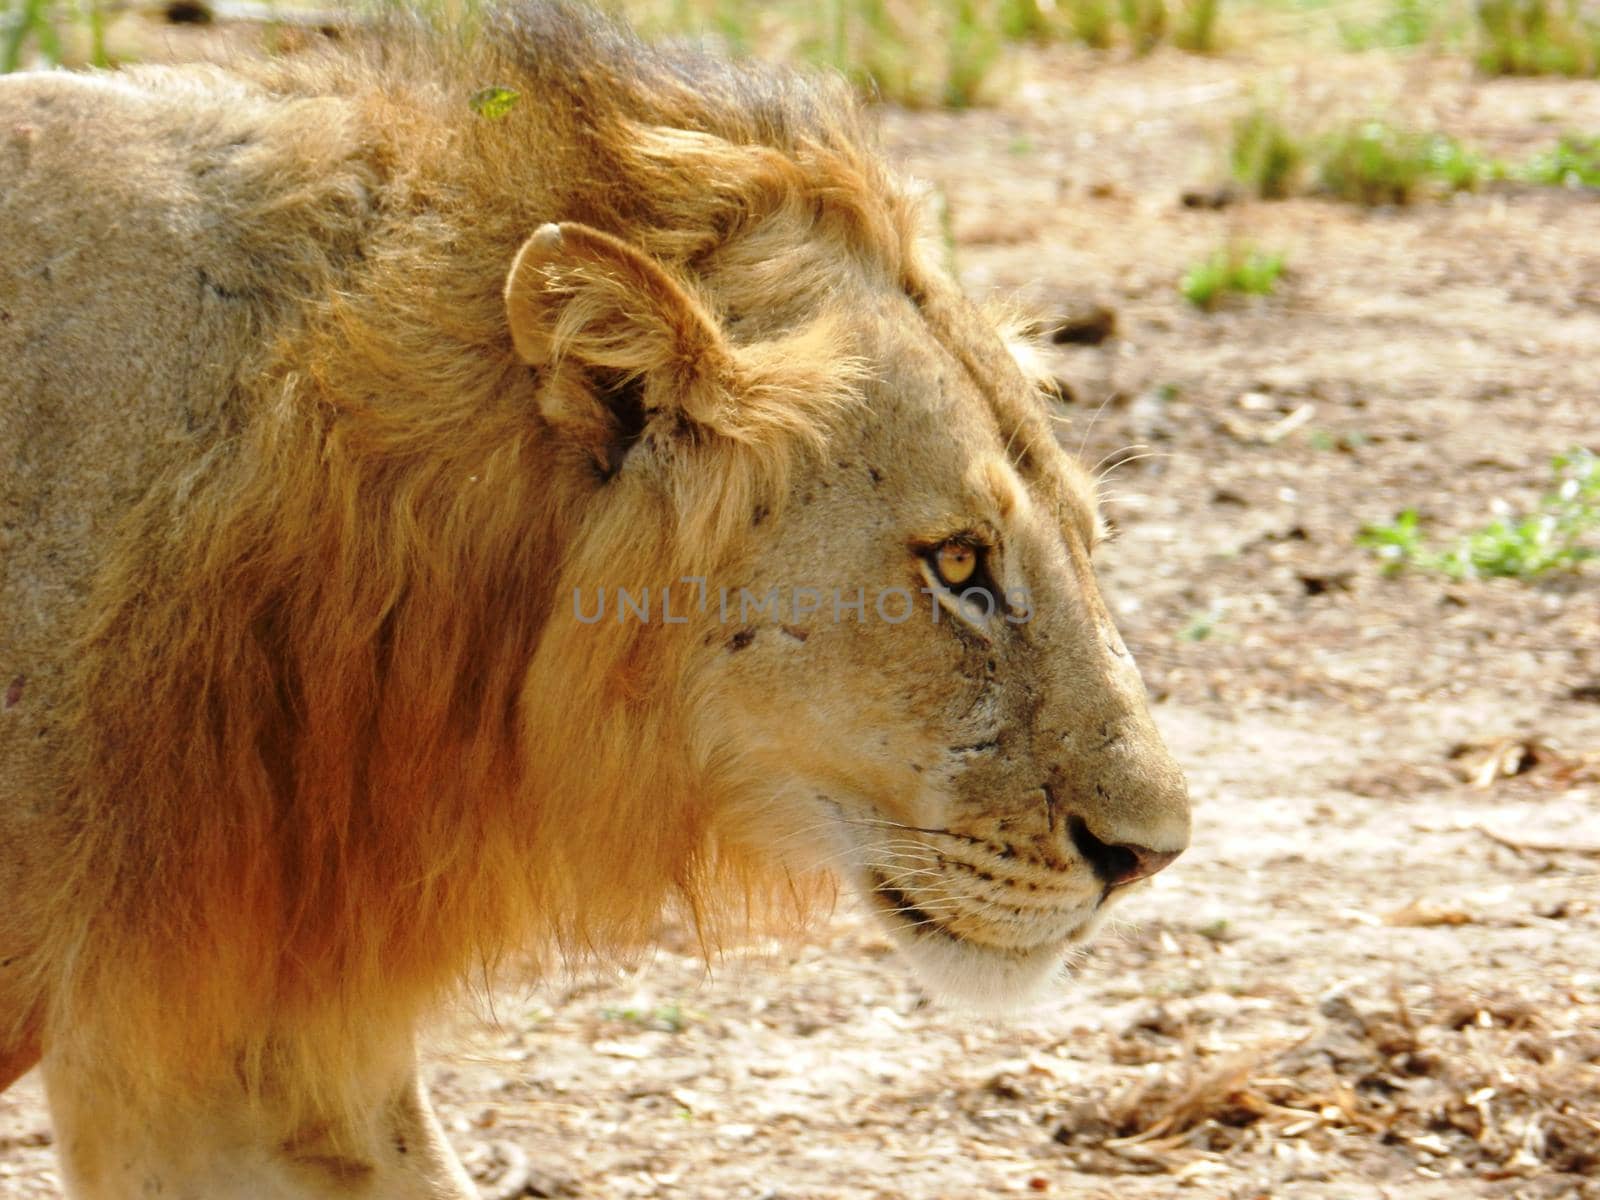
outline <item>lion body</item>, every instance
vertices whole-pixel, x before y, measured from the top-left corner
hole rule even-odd
[[[767,890],[802,902],[831,846],[803,852],[829,784],[900,798],[866,810],[910,827],[961,823],[968,859],[931,845],[925,854],[989,882],[944,885],[946,901],[994,911],[993,889],[1060,896],[1020,905],[1004,931],[980,916],[949,919],[928,960],[991,955],[999,982],[1051,970],[1112,889],[1083,876],[1094,846],[1181,846],[1188,814],[1078,549],[1093,502],[997,339],[919,259],[912,209],[876,161],[853,108],[835,92],[774,73],[647,51],[603,22],[554,6],[520,10],[466,53],[420,38],[249,71],[204,67],[0,79],[0,895],[0,1087],[42,1055],[70,1178],[84,1196],[119,1196],[150,1185],[214,1196],[462,1196],[470,1192],[416,1086],[410,1031],[452,985],[486,962],[624,952],[646,941],[665,904],[686,904],[709,939]],[[1043,681],[996,684],[999,628],[841,630],[803,621],[672,626],[563,620],[566,595],[696,576],[791,588],[839,569],[842,547],[887,586],[917,581],[860,530],[906,525],[968,539],[952,515],[962,495],[1029,529],[1045,594],[1070,589],[1069,610],[1029,632],[1073,660]],[[1032,764],[1026,853],[1001,849],[1026,822],[981,797],[1017,791],[992,758],[1003,745]],[[912,883],[876,874],[865,885],[916,943],[923,915]],[[474,112],[468,96],[492,82],[519,96],[503,119]],[[800,751],[834,736],[848,756],[793,776]],[[1040,877],[996,880],[969,859],[987,853]],[[1070,835],[1056,793],[1089,797],[1083,810]],[[1062,696],[1045,722],[1024,694]],[[919,660],[939,662],[959,687],[927,678]]]
[[[15,901],[0,914],[0,1011],[39,1020],[39,977],[27,970],[43,930],[51,927],[65,865],[72,863],[83,798],[62,786],[72,772],[75,703],[72,649],[87,633],[95,582],[124,549],[123,525],[157,479],[176,477],[219,448],[245,416],[235,382],[258,347],[255,314],[222,298],[203,272],[240,256],[214,215],[219,199],[239,205],[245,197],[198,193],[182,156],[186,134],[229,108],[219,95],[210,114],[194,105],[199,89],[166,95],[104,77],[59,76],[0,81],[0,123],[5,129],[0,239],[10,258],[0,322],[0,455],[0,605],[0,653],[10,686],[0,727],[0,884]]]

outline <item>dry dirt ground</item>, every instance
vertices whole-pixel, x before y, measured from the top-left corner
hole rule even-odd
[[[1163,52],[1139,61],[1052,48],[1024,54],[1010,98],[992,111],[883,115],[889,153],[945,197],[958,267],[974,293],[1018,293],[1046,318],[1097,300],[1115,313],[1116,336],[1097,345],[1047,345],[1047,357],[1071,392],[1069,437],[1092,462],[1131,457],[1105,484],[1120,537],[1103,552],[1102,576],[1196,798],[1194,849],[1125,907],[1126,923],[1089,951],[1051,1003],[1011,1021],[960,1015],[928,1004],[874,931],[847,910],[805,943],[762,947],[706,973],[677,937],[637,972],[499,999],[498,1026],[468,1018],[436,1047],[429,1075],[447,1127],[489,1196],[657,1197],[714,1200],[921,1200],[981,1196],[1312,1198],[1600,1197],[1600,569],[1528,583],[1385,576],[1353,539],[1360,525],[1413,505],[1446,534],[1483,524],[1495,499],[1532,503],[1557,451],[1600,441],[1600,205],[1592,192],[1507,188],[1375,212],[1312,198],[1193,212],[1178,203],[1184,188],[1214,182],[1226,125],[1260,88],[1311,114],[1389,110],[1517,159],[1566,130],[1600,132],[1600,87],[1591,82],[1479,81],[1458,58],[1339,53],[1334,44],[1265,37],[1211,60]],[[1206,315],[1188,308],[1173,287],[1183,268],[1233,234],[1288,253],[1291,273],[1279,294]],[[36,1080],[0,1097],[0,1196],[56,1196],[48,1126]]]

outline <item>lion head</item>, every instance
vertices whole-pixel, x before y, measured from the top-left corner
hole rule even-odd
[[[1103,533],[1091,484],[1054,438],[1045,405],[991,325],[903,247],[899,279],[860,254],[795,265],[802,290],[808,267],[828,280],[787,329],[712,315],[751,267],[736,246],[706,264],[701,294],[624,241],[572,223],[545,226],[524,245],[506,287],[509,323],[519,355],[544,373],[540,404],[590,458],[598,506],[624,505],[627,528],[606,528],[592,567],[563,578],[548,629],[552,643],[604,661],[619,639],[672,668],[659,682],[683,714],[684,779],[714,807],[705,822],[721,849],[752,853],[794,871],[832,868],[861,895],[934,988],[968,1001],[1011,1004],[1032,995],[1119,896],[1172,861],[1188,843],[1186,785],[1151,723],[1137,671],[1096,588],[1089,557]],[[677,546],[669,576],[659,552],[638,553],[639,540]],[[752,453],[768,468],[742,487]],[[622,680],[591,680],[602,695]]]

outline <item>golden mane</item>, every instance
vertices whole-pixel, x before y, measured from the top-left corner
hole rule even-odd
[[[714,947],[728,918],[772,890],[772,867],[739,858],[717,834],[716,792],[753,786],[735,757],[688,734],[670,634],[633,624],[596,630],[550,619],[572,588],[700,574],[737,558],[757,508],[781,502],[790,465],[818,447],[853,386],[846,322],[825,308],[828,274],[846,263],[908,287],[914,224],[907,204],[875,164],[855,106],[834,86],[643,45],[603,20],[562,6],[499,15],[467,51],[417,34],[318,59],[253,67],[235,152],[260,175],[253,209],[222,214],[238,227],[238,277],[214,282],[253,314],[231,355],[240,368],[209,448],[141,500],[90,602],[93,624],[77,657],[78,830],[41,960],[74,964],[46,1014],[56,1042],[130,1047],[134,1068],[174,1075],[236,1060],[249,1078],[291,1080],[318,1107],[348,1102],[337,1087],[455,982],[511,956],[610,954],[640,944],[671,900],[686,903]],[[707,398],[709,438],[653,508],[545,444],[529,369],[512,352],[500,290],[519,243],[547,220],[579,220],[645,249],[738,335],[740,395]],[[520,97],[499,120],[473,112],[470,95],[492,84]],[[802,901],[812,884],[778,876],[778,892]]]

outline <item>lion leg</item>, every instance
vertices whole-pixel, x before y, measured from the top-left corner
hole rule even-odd
[[[343,1135],[335,1138],[330,1121],[290,1128],[269,1098],[248,1096],[241,1090],[206,1096],[199,1103],[139,1104],[88,1073],[75,1072],[46,1054],[45,1076],[68,1193],[78,1200],[120,1200],[140,1194],[232,1200],[477,1200],[477,1191],[446,1140],[414,1068],[362,1112],[338,1125]]]

